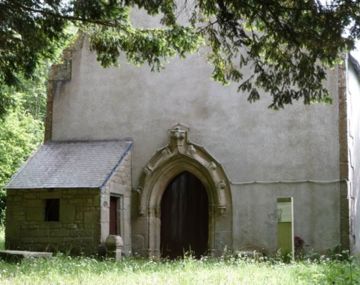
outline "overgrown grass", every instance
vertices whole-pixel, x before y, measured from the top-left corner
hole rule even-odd
[[[305,261],[286,264],[272,259],[258,261],[230,256],[217,259],[206,258],[201,260],[196,260],[190,257],[175,261],[157,261],[146,259],[125,258],[120,262],[109,260],[100,261],[94,258],[80,257],[72,257],[59,254],[50,259],[30,259],[17,263],[10,263],[0,260],[0,284],[128,284],[250,284],[287,284],[360,284],[360,263],[351,260],[343,261],[332,260],[328,258],[321,258],[316,261]],[[3,238],[3,231],[0,231],[0,240]],[[2,239],[0,244],[4,244]]]
[[[219,259],[195,260],[191,258],[175,261],[156,261],[141,259],[126,259],[120,262],[115,262],[110,260],[102,261],[90,258],[75,258],[59,255],[51,259],[26,260],[20,263],[13,264],[0,261],[0,284],[7,284],[140,284],[288,284],[360,284],[360,270],[358,265],[347,262],[324,260],[320,262],[300,262],[289,264],[271,261],[259,262],[232,258],[228,260]]]

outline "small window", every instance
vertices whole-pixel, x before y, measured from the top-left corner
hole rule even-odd
[[[45,221],[59,221],[59,207],[60,203],[59,199],[46,199],[45,202]]]

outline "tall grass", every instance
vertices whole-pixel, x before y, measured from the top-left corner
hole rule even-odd
[[[262,284],[360,284],[360,267],[346,262],[335,261],[309,262],[301,262],[289,264],[269,261],[263,262],[257,262],[249,260],[234,259],[226,260],[218,259],[196,260],[191,258],[175,261],[158,261],[128,258],[120,262],[115,262],[110,260],[102,261],[90,258],[73,258],[68,256],[58,255],[51,259],[24,260],[20,263],[13,264],[0,261],[0,284],[7,284]]]
[[[176,284],[262,284],[287,284],[360,284],[360,267],[358,263],[351,260],[345,261],[332,260],[328,258],[321,258],[316,261],[305,261],[286,264],[272,259],[259,261],[231,256],[217,259],[205,258],[201,260],[196,260],[190,257],[175,261],[157,261],[146,259],[125,258],[120,262],[109,260],[100,261],[94,258],[82,257],[72,257],[59,254],[50,259],[28,259],[18,263],[10,263],[0,260],[0,284],[98,284]]]

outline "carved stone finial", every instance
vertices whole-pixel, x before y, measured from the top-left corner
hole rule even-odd
[[[187,141],[188,130],[189,129],[179,124],[178,124],[173,127],[173,128],[169,130],[170,138],[170,146],[171,150],[178,149],[179,152],[183,152],[184,151],[184,147]]]
[[[178,140],[182,140],[185,139],[186,135],[186,130],[183,129],[178,126],[170,130],[170,134],[171,138]]]
[[[226,186],[226,183],[222,180],[218,182],[217,186],[218,190],[224,190]]]
[[[213,161],[208,164],[208,168],[214,171],[216,170],[217,166]]]
[[[163,157],[170,155],[171,154],[171,150],[167,147],[165,148],[161,151],[162,156],[165,156]]]
[[[144,172],[146,175],[150,175],[151,174],[153,170],[151,166],[149,165],[148,165],[144,168]]]
[[[194,146],[193,145],[189,145],[187,151],[188,154],[190,155],[194,155],[196,152],[196,150]]]

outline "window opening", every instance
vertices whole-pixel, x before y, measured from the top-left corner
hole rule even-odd
[[[60,200],[61,199],[46,199],[45,202],[45,221],[59,221]]]

